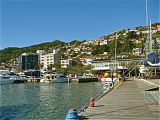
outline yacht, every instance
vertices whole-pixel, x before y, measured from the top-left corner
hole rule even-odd
[[[69,82],[69,78],[62,74],[57,73],[55,74],[44,74],[41,80],[40,81],[40,82],[47,83],[68,83]]]
[[[14,79],[11,78],[11,75],[9,75],[9,70],[0,70],[0,84],[10,84],[14,83]]]
[[[60,74],[55,74],[54,77],[54,81],[52,82],[57,83],[68,83],[69,82],[69,78],[64,75]]]

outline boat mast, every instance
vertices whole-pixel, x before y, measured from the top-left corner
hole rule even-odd
[[[146,28],[148,25],[148,0],[146,0]]]
[[[146,33],[147,33],[145,45],[145,54],[146,60],[148,58],[149,46],[149,38],[148,40],[149,36],[149,32],[148,21],[148,0],[146,0],[146,7],[145,5],[146,11]]]
[[[117,48],[117,33],[116,31],[116,35],[115,46],[115,70],[117,70],[117,59],[116,61],[117,52],[116,54]]]
[[[150,19],[150,23],[149,36],[150,40],[149,38],[149,53],[152,53],[153,52],[152,45],[153,44],[152,39],[152,35],[151,22],[151,17]]]

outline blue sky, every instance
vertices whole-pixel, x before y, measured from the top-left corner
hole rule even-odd
[[[87,40],[96,39],[101,36],[106,35],[113,32],[117,30],[131,28],[138,26],[144,25],[146,24],[145,7],[145,0],[1,0],[1,33],[0,44],[1,42],[0,48],[2,49],[8,47],[21,47],[28,46],[45,42],[54,41],[52,40],[58,39],[62,41],[67,42],[74,40]],[[153,23],[159,22],[159,17],[158,19],[159,13],[159,8],[160,0],[148,0],[148,11]]]

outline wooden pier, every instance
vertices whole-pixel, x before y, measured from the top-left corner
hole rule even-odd
[[[89,82],[98,82],[100,80],[98,78],[92,77],[86,78],[88,77],[84,78],[73,78],[69,81],[72,82],[76,82],[80,83]]]
[[[95,103],[95,107],[89,108],[84,112],[81,113],[81,118],[85,120],[85,119],[96,120],[159,120],[160,118],[159,114],[160,112],[160,106],[157,104],[147,104],[144,99],[145,99],[144,96],[145,89],[149,88],[154,87],[154,86],[139,80],[135,79],[124,81],[122,85],[117,88],[116,88],[109,93],[103,97],[98,101]]]

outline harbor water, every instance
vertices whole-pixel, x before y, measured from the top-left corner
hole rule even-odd
[[[73,83],[69,84],[65,83],[47,84],[43,83],[34,83],[18,84],[0,85],[0,120],[64,120],[65,116],[69,109],[73,108],[78,109],[84,105],[89,99],[89,98],[94,96],[97,92],[101,90],[101,84],[96,82],[94,83]]]

